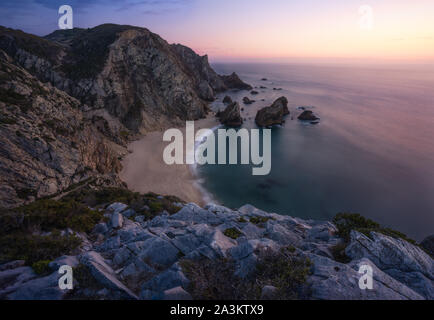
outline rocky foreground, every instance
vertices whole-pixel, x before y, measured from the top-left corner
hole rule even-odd
[[[412,299],[434,299],[434,263],[432,258],[416,244],[412,244],[400,238],[388,236],[378,232],[370,232],[368,236],[355,230],[349,231],[346,241],[341,225],[320,221],[306,220],[264,212],[248,204],[235,210],[211,204],[203,208],[193,204],[172,203],[172,214],[163,211],[151,219],[125,204],[117,202],[96,210],[103,215],[103,221],[96,224],[90,232],[77,232],[67,229],[61,232],[61,236],[74,233],[81,241],[81,245],[74,254],[62,256],[50,262],[42,269],[40,262],[28,267],[24,261],[13,261],[0,265],[0,297],[4,299],[169,299],[173,300],[196,299]],[[59,267],[65,264],[74,267],[74,289],[70,291],[58,289]],[[360,290],[359,285],[359,266],[368,264],[373,268],[373,290]]]

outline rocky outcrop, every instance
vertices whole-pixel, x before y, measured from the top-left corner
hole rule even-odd
[[[247,97],[244,97],[243,99],[243,103],[247,105],[252,104],[256,101],[254,100],[252,100]]]
[[[434,235],[432,235],[424,239],[421,243],[421,247],[424,248],[427,253],[431,255],[431,257],[434,257]]]
[[[314,111],[308,110],[304,110],[298,117],[298,119],[302,121],[316,121],[320,119],[312,112]]]
[[[105,110],[129,130],[133,132],[148,131],[165,128],[186,120],[195,120],[205,117],[208,111],[207,101],[214,101],[215,93],[230,89],[252,89],[240,79],[235,73],[229,76],[219,76],[209,65],[207,56],[199,56],[192,50],[179,44],[171,45],[157,35],[144,28],[107,24],[89,29],[58,30],[44,38],[26,34],[20,31],[0,27],[0,48],[7,52],[16,62],[44,82],[48,82],[72,96],[93,110]]]
[[[284,97],[280,97],[270,106],[259,110],[256,116],[255,120],[256,124],[260,127],[266,127],[283,124],[284,120],[284,116],[289,114],[288,106],[288,100]]]
[[[218,113],[217,116],[222,124],[223,124],[229,127],[238,127],[242,125],[243,124],[243,120],[241,116],[240,106],[239,106],[238,102],[233,102],[227,106],[225,110]]]
[[[11,207],[34,200],[36,198],[56,194],[73,185],[97,175],[107,175],[107,179],[120,183],[113,175],[120,170],[119,157],[125,149],[100,131],[84,111],[87,107],[83,105],[76,99],[48,84],[43,84],[21,67],[16,66],[11,58],[0,49],[0,207]],[[112,147],[117,145],[117,151]]]
[[[432,258],[421,249],[401,239],[395,239],[379,233],[371,232],[369,237],[353,230],[351,233],[351,241],[345,252],[347,256],[353,259],[359,259],[366,258],[370,260],[380,269],[391,276],[423,296],[434,300],[434,262]]]
[[[230,75],[225,75],[221,76],[221,78],[227,88],[228,89],[247,90],[251,90],[252,86],[243,82],[235,72]]]
[[[225,104],[231,104],[233,102],[231,97],[229,96],[225,96],[222,102]]]
[[[185,46],[178,44],[173,44],[172,47],[187,68],[189,72],[193,75],[200,97],[208,101],[213,101],[215,98],[215,93],[227,90],[227,87],[219,75],[210,67],[207,55],[203,56],[199,56],[191,49]]]
[[[264,212],[250,205],[246,205],[235,211],[212,203],[202,208],[194,204],[179,205],[179,211],[171,215],[164,211],[148,221],[126,205],[115,203],[105,209],[106,222],[98,224],[89,236],[88,244],[78,256],[66,256],[58,258],[48,265],[52,270],[46,275],[38,275],[29,267],[18,261],[0,265],[0,296],[4,299],[63,299],[67,298],[118,299],[172,299],[187,300],[192,299],[191,286],[193,279],[189,278],[184,261],[234,261],[234,276],[247,281],[254,272],[261,250],[279,252],[284,248],[289,248],[293,256],[310,260],[310,271],[306,282],[309,294],[304,298],[325,300],[344,299],[416,300],[432,299],[433,281],[433,260],[419,248],[403,240],[372,233],[372,239],[354,231],[346,251],[352,261],[345,264],[334,260],[333,247],[343,242],[337,234],[337,228],[332,223],[301,219]],[[93,279],[92,286],[80,281],[83,277],[76,279],[74,292],[62,291],[55,285],[59,276],[57,269],[66,263],[83,273],[83,267]],[[361,290],[358,283],[361,275],[358,271],[362,265],[369,265],[373,271],[373,290]],[[259,299],[275,299],[278,288],[264,283]],[[119,214],[124,216],[123,225],[112,224],[119,219],[112,217]]]

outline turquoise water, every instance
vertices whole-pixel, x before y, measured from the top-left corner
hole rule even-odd
[[[358,212],[385,225],[399,230],[419,240],[434,232],[434,68],[425,66],[369,67],[294,65],[232,65],[214,65],[219,73],[237,72],[243,80],[256,87],[265,86],[269,89],[255,89],[261,93],[255,97],[245,91],[229,93],[246,109],[241,114],[246,120],[244,128],[256,128],[254,120],[257,110],[270,104],[281,95],[288,97],[290,113],[285,124],[272,130],[272,170],[269,176],[252,176],[251,166],[233,165],[206,165],[198,168],[198,173],[203,182],[203,186],[217,202],[233,208],[250,203],[264,210],[305,218],[330,219],[339,211]],[[322,119],[319,125],[306,125],[295,119],[301,112],[299,106],[309,106]],[[244,95],[258,101],[249,107],[241,104]],[[213,106],[214,110],[222,108],[222,94]],[[274,92],[273,87],[283,89]]]

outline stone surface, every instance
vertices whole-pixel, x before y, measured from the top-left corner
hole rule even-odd
[[[307,280],[310,289],[302,296],[311,299],[362,299],[411,300],[434,299],[434,287],[432,277],[432,258],[419,248],[404,241],[373,233],[370,238],[355,231],[351,232],[351,240],[346,250],[351,261],[346,264],[335,261],[331,249],[343,240],[337,236],[336,228],[331,222],[307,220],[265,212],[247,204],[235,211],[217,204],[209,204],[202,208],[192,203],[181,206],[179,211],[172,215],[164,213],[140,224],[127,219],[117,228],[98,234],[97,244],[89,239],[80,256],[62,256],[48,264],[53,273],[49,275],[36,275],[30,267],[23,266],[23,261],[14,261],[0,265],[0,297],[4,299],[64,299],[66,294],[56,287],[58,276],[55,272],[63,263],[77,268],[80,263],[89,270],[90,274],[100,286],[96,289],[78,286],[81,296],[95,299],[190,299],[190,281],[182,269],[182,259],[190,259],[198,261],[205,259],[228,259],[234,262],[234,276],[243,279],[248,279],[255,274],[259,250],[270,250],[277,252],[282,248],[289,247],[296,256],[308,258],[311,262],[311,272]],[[358,286],[361,275],[358,271],[362,265],[369,265],[373,271],[373,290],[363,290]],[[277,289],[264,282],[262,289],[262,299],[273,299]],[[235,240],[225,236],[223,232],[230,228],[239,229],[243,234]],[[256,225],[248,221],[254,217],[263,217],[267,221]],[[120,204],[116,204],[115,208],[126,208]]]
[[[81,257],[80,262],[84,264],[89,270],[95,279],[99,282],[106,287],[120,292],[122,296],[126,299],[137,299],[138,297],[129,289],[122,283],[118,280],[114,271],[106,262],[99,253],[95,252],[88,252]]]
[[[243,120],[240,113],[240,107],[238,103],[239,102],[234,102],[230,104],[229,104],[224,111],[219,112],[217,115],[221,123],[229,127],[238,127],[242,125],[243,124]]]
[[[314,111],[308,110],[304,110],[298,117],[298,119],[304,121],[315,121],[319,119],[313,112]]]
[[[278,290],[276,287],[272,286],[265,286],[262,288],[261,295],[261,300],[274,300],[278,298],[277,296],[277,292]]]
[[[421,247],[425,249],[427,253],[428,253],[432,256],[430,257],[434,257],[434,235],[431,235],[423,240],[420,245],[421,245]]]
[[[112,217],[111,218],[111,224],[112,228],[121,228],[123,224],[123,215],[120,213],[113,213]]]
[[[181,287],[178,287],[164,291],[164,300],[180,301],[193,300],[192,296]]]
[[[221,76],[221,78],[227,88],[228,89],[247,90],[251,90],[252,88],[253,87],[248,84],[244,83],[235,72],[230,75],[225,75]]]
[[[284,97],[280,97],[270,106],[262,109],[258,111],[255,120],[256,124],[260,127],[267,127],[275,125],[279,125],[283,124],[284,120],[284,116],[289,114],[288,106],[288,100]]]

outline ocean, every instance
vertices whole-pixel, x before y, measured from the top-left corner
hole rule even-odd
[[[350,212],[359,213],[384,225],[399,230],[419,241],[434,232],[434,67],[423,65],[364,65],[241,64],[214,64],[214,69],[221,74],[237,72],[241,79],[255,87],[259,94],[253,95],[246,91],[233,91],[219,95],[211,109],[216,111],[223,108],[222,99],[227,93],[243,107],[242,117],[246,119],[243,128],[256,128],[254,120],[257,111],[281,96],[288,97],[290,113],[285,124],[272,129],[272,167],[269,176],[252,176],[251,165],[200,165],[196,170],[202,186],[216,202],[232,208],[237,208],[247,203],[267,211],[309,219],[330,220],[337,212]],[[308,107],[322,120],[316,125],[302,123],[296,119],[302,111],[300,107]],[[241,100],[245,96],[257,101],[251,105],[244,105]]]

